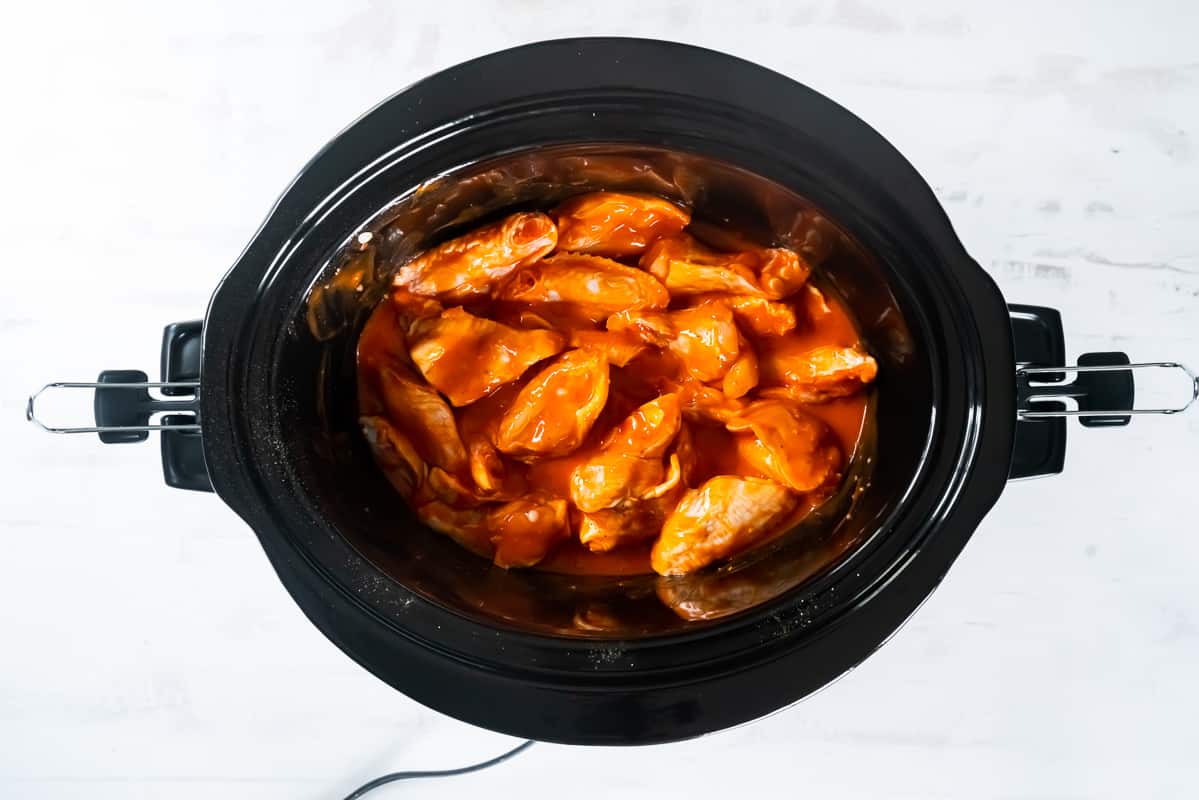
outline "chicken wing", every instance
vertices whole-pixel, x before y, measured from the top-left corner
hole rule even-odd
[[[739,344],[739,354],[725,375],[722,382],[723,393],[729,398],[741,398],[758,385],[759,373],[757,356],[749,342],[742,338]]]
[[[678,397],[668,393],[640,406],[606,435],[600,445],[602,452],[630,455],[640,458],[659,458],[664,454],[679,432],[681,425],[681,409]]]
[[[409,330],[410,356],[429,383],[446,395],[454,406],[464,406],[476,401],[519,377],[533,364],[557,353],[565,346],[565,337],[553,330],[519,330],[469,313],[460,307],[453,307],[435,317],[416,321]]]
[[[661,534],[651,550],[651,565],[656,572],[663,575],[685,574],[743,550],[761,540],[795,508],[798,500],[794,494],[774,481],[757,478],[729,476],[715,476],[698,489],[688,491],[663,525]]]
[[[394,306],[389,304],[381,306],[371,314],[359,335],[357,350],[357,357],[360,368],[376,369],[388,366],[409,364],[406,337],[406,323],[402,320]]]
[[[405,328],[416,320],[426,319],[437,316],[443,312],[444,306],[436,298],[422,295],[415,294],[405,287],[393,287],[389,297],[390,305],[403,322]]]
[[[629,501],[610,508],[583,514],[578,533],[580,542],[592,552],[607,552],[626,545],[647,541],[658,534],[664,521],[673,508],[677,498],[660,498],[648,500]]]
[[[640,254],[658,238],[678,235],[690,221],[690,212],[676,205],[653,195],[597,192],[570,197],[553,212],[558,228],[558,247],[563,250],[615,258]]]
[[[557,243],[557,228],[546,214],[534,212],[521,212],[510,216],[495,224],[481,228],[432,248],[404,265],[394,278],[394,284],[414,294],[435,297],[446,302],[460,302],[471,297],[486,295],[500,279],[519,267],[533,262],[552,251]]]
[[[720,301],[731,308],[738,326],[745,332],[758,337],[776,337],[785,335],[796,328],[797,322],[796,311],[791,305],[757,296],[725,293],[709,293],[695,296],[692,305],[698,305],[710,300]]]
[[[763,396],[784,396],[803,402],[819,402],[833,398],[855,394],[876,378],[878,370],[877,362],[868,354],[854,347],[825,346],[805,351],[795,351],[787,349],[772,349],[760,356],[760,371],[763,385],[772,387],[761,391]]]
[[[659,240],[644,253],[639,265],[667,286],[672,295],[682,296],[713,292],[766,296],[757,283],[756,268],[760,260],[751,252],[722,253],[706,247],[690,236],[683,234],[676,237]]]
[[[555,544],[569,536],[566,500],[535,493],[494,508],[487,516],[487,525],[491,535],[491,542],[495,545],[494,564],[506,568],[531,566],[541,561]]]
[[[410,500],[424,481],[427,471],[426,465],[410,441],[385,418],[378,416],[366,416],[359,420],[365,437],[372,450],[375,460],[393,487],[406,499]]]
[[[497,506],[459,509],[439,499],[425,503],[417,509],[417,516],[431,528],[450,537],[473,553],[493,560],[496,565],[504,568],[532,566],[542,559],[552,546],[569,535],[566,501],[536,494]]]
[[[838,479],[842,460],[841,453],[826,425],[802,411],[794,402],[774,399],[754,401],[727,423],[726,427],[730,432],[746,435],[738,436],[738,449],[748,461],[780,483],[799,492],[810,492]]]
[[[608,396],[609,384],[609,367],[604,355],[591,350],[573,349],[559,356],[526,384],[499,423],[495,444],[499,450],[521,460],[531,460],[567,454],[579,447],[591,429],[603,408]]]
[[[684,417],[694,422],[717,422],[723,425],[746,405],[742,400],[729,397],[719,389],[692,380],[683,382],[679,388],[678,393]]]
[[[501,418],[511,406],[520,389],[516,384],[508,384],[493,394],[474,403],[458,412],[458,427],[468,454],[470,474],[480,497],[497,500],[512,500],[524,493],[526,486],[524,470],[504,459],[499,453],[494,444]]]
[[[760,252],[759,256],[761,260],[758,275],[758,282],[767,297],[777,300],[792,295],[804,286],[810,275],[811,269],[807,262],[796,252],[785,248],[772,248]]]
[[[714,292],[756,296],[776,300],[789,296],[802,287],[810,273],[810,267],[797,253],[783,248],[759,248],[726,253],[712,250],[686,234],[660,240],[648,249],[641,258],[640,265],[664,283],[673,295],[691,295]]]
[[[569,253],[559,253],[515,272],[496,290],[498,300],[523,304],[542,304],[567,307],[593,320],[601,320],[613,313],[626,309],[662,309],[670,303],[670,295],[665,286],[645,271],[602,257]]]
[[[455,475],[465,475],[468,471],[468,460],[465,448],[458,432],[451,409],[442,397],[433,389],[401,369],[384,368],[380,372],[380,385],[383,400],[389,419],[412,443],[416,451],[425,462]]]
[[[495,547],[491,540],[492,532],[487,523],[487,510],[482,508],[457,509],[441,501],[431,501],[419,506],[416,515],[428,526],[438,532],[446,535],[471,552],[489,559],[495,554]]]
[[[720,301],[712,300],[691,308],[668,312],[629,310],[614,314],[607,320],[608,331],[618,332],[627,331],[658,347],[666,347],[679,358],[683,366],[692,377],[703,382],[721,380],[740,355],[741,338],[729,306]]]
[[[623,367],[646,350],[646,344],[634,336],[618,332],[576,329],[568,331],[568,344],[572,347],[590,349],[603,353],[610,364],[616,367]]]
[[[618,453],[602,453],[575,467],[570,478],[570,496],[573,503],[583,512],[594,512],[613,507],[625,499],[633,498],[656,487],[665,478],[665,466],[660,458],[644,458]]]

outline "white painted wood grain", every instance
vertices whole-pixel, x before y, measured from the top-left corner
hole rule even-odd
[[[0,44],[5,120],[0,129],[0,240],[5,244],[0,336],[0,796],[18,798],[330,798],[387,768],[453,766],[506,749],[506,738],[468,728],[409,702],[354,666],[307,623],[278,584],[249,531],[214,498],[161,487],[156,447],[101,448],[90,438],[48,439],[22,422],[23,395],[49,378],[87,378],[101,368],[156,368],[160,325],[202,315],[208,295],[290,177],[327,139],[373,103],[429,72],[510,44],[563,35],[623,33],[677,39],[732,52],[782,71],[837,99],[885,134],[935,186],[963,240],[1011,299],[1061,308],[1071,351],[1123,348],[1136,359],[1199,359],[1199,5],[1159,0],[1144,3],[770,2],[453,3],[26,3],[6,10]],[[886,647],[849,676],[801,705],[749,726],[680,745],[630,751],[541,746],[492,773],[395,789],[381,796],[457,797],[486,790],[494,797],[640,798],[775,795],[780,782],[802,796],[838,798],[1182,798],[1195,796],[1194,722],[1199,716],[1199,530],[1199,414],[1111,431],[1072,430],[1066,476],[1011,486],[939,591]]]

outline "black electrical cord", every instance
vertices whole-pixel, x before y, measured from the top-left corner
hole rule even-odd
[[[357,800],[372,790],[384,785],[401,780],[420,778],[449,777],[477,771],[497,765],[517,755],[533,745],[534,741],[530,740],[524,742],[511,750],[489,760],[464,767],[446,770],[422,771],[404,771],[385,774],[364,784],[346,796],[345,800]]]

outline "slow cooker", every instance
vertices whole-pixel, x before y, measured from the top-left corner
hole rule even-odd
[[[289,593],[316,627],[359,664],[410,697],[463,721],[526,738],[581,744],[640,744],[687,738],[754,719],[794,702],[848,671],[889,637],[934,589],[1010,479],[1061,472],[1070,415],[1091,427],[1126,425],[1134,413],[1170,413],[1186,408],[1133,409],[1133,368],[1186,369],[1170,362],[1134,366],[1120,353],[1089,354],[1067,366],[1060,317],[1050,308],[1010,305],[962,246],[929,186],[908,162],[867,124],[820,94],[762,67],[714,51],[650,40],[602,38],[541,42],[482,57],[429,77],[383,102],[336,137],[299,173],[215,291],[203,320],[166,326],[159,382],[138,371],[105,371],[96,382],[49,385],[95,389],[95,426],[54,431],[95,431],[105,443],[139,441],[159,430],[165,481],[179,488],[213,491],[249,524]],[[544,208],[568,195],[597,189],[651,192],[690,205],[697,217],[736,228],[756,240],[799,247],[819,261],[819,278],[849,304],[880,367],[870,428],[841,493],[773,545],[717,569],[682,578],[579,576],[496,568],[418,523],[376,468],[356,425],[354,356],[357,333],[403,259],[485,218],[517,208]]]

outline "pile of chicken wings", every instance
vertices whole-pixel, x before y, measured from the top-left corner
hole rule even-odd
[[[836,488],[846,457],[824,424],[804,410],[808,405],[859,392],[877,376],[876,361],[859,347],[828,345],[799,349],[789,344],[830,302],[809,282],[810,266],[792,249],[747,246],[734,251],[717,250],[689,234],[690,212],[656,196],[602,192],[574,196],[547,213],[520,212],[429,249],[398,269],[391,292],[370,317],[359,341],[360,424],[380,468],[424,523],[504,568],[533,566],[570,537],[595,552],[631,547],[650,548],[650,565],[661,575],[685,574],[742,551],[790,523],[802,497]],[[724,427],[745,470],[738,474],[712,474],[711,459],[697,450],[694,430],[703,425]]]

